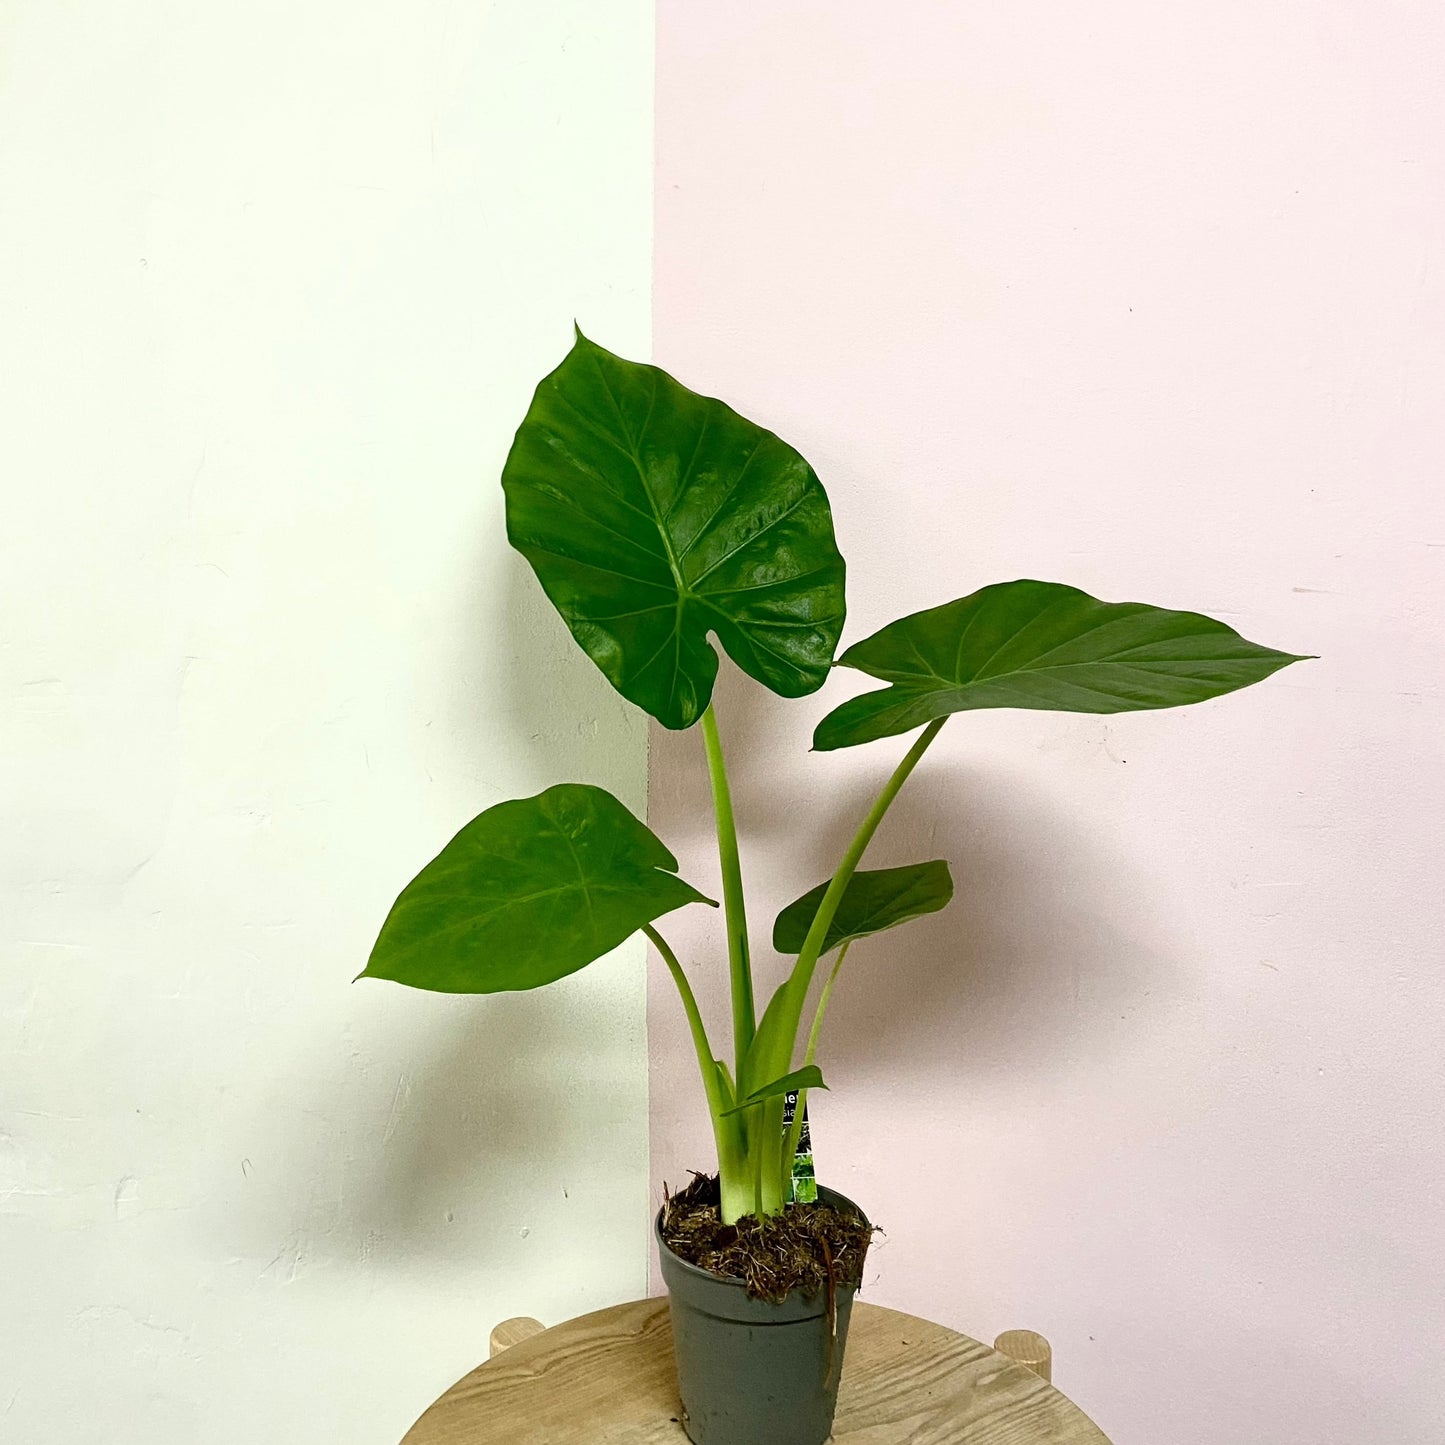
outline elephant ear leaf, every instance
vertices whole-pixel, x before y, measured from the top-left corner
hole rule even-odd
[[[388,979],[418,988],[451,993],[487,993],[534,988],[568,975],[612,950],[648,922],[689,902],[712,902],[676,875],[677,861],[660,840],[617,799],[601,788],[565,783],[530,798],[505,802],[488,809],[464,827],[401,893],[386,919],[362,976]]]
[[[850,880],[826,934],[820,956],[847,941],[883,931],[907,921],[944,908],[953,896],[953,884],[948,864],[941,859],[889,869],[856,871]],[[774,924],[773,947],[782,954],[799,954],[829,884],[820,884],[782,910]]]
[[[1251,643],[1222,622],[1197,614],[1132,603],[1107,603],[1063,584],[1022,580],[987,587],[962,599],[897,620],[846,651],[838,662],[888,682],[890,686],[847,701],[823,719],[815,731],[814,748],[827,751],[905,732],[958,711],[983,708],[1016,708],[1101,713],[1167,708],[1203,701],[1253,684],[1303,657]]]
[[[844,620],[844,562],[837,549],[828,499],[813,469],[794,448],[720,401],[694,393],[658,368],[624,360],[580,335],[571,352],[538,387],[503,469],[508,538],[529,563],[574,637],[620,693],[671,729],[687,728],[699,718],[710,700],[719,660],[707,634],[712,633],[741,669],[781,696],[800,696],[816,690],[828,676]]]

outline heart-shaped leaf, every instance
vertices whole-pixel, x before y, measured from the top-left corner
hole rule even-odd
[[[827,931],[820,956],[847,941],[877,933],[945,907],[953,895],[953,884],[948,864],[941,859],[902,867],[857,871],[852,876]],[[799,954],[829,884],[822,883],[783,909],[774,923],[773,946],[781,954]]]
[[[764,1101],[790,1092],[828,1088],[817,1066],[809,1064],[753,1091],[745,1098],[732,1107],[724,1110],[719,1117],[728,1117]]]
[[[711,631],[740,668],[781,696],[798,696],[817,690],[828,674],[844,621],[844,563],[836,547],[828,499],[812,468],[792,447],[721,402],[693,392],[656,367],[624,361],[578,333],[569,355],[538,387],[503,471],[509,540],[524,555],[576,639],[621,694],[674,730],[695,723],[710,699],[719,659],[707,636]]]
[[[1066,585],[1023,580],[987,587],[967,597],[896,621],[848,650],[838,661],[891,683],[890,687],[849,700],[825,717],[814,732],[814,748],[827,751],[905,732],[952,713],[977,708],[1016,708],[1106,713],[1173,707],[1198,702],[1253,684],[1302,657],[1253,644],[1223,623],[1201,615],[1132,603],[1107,603]]]
[[[648,922],[687,903],[709,900],[676,875],[677,860],[651,831],[611,794],[594,786],[563,783],[533,797],[497,804],[469,822],[399,896],[384,924],[363,976],[386,978],[417,988],[454,993],[485,993],[536,988],[571,973],[613,949]]]

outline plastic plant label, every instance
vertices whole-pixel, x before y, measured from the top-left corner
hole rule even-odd
[[[790,1191],[790,1201],[796,1203],[812,1203],[818,1200],[810,1128],[805,1101],[803,1108],[803,1119],[797,1147],[791,1168]],[[784,1095],[783,1125],[785,1132],[792,1126],[798,1104],[798,1092],[791,1091]]]

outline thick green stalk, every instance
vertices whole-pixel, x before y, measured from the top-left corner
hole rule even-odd
[[[890,777],[852,840],[820,904],[788,983],[789,990],[805,996],[824,941],[849,883],[862,857],[893,801],[947,719],[938,718],[928,724]]]
[[[753,1179],[754,1200],[749,1210],[762,1218],[779,1212],[787,1202],[790,1171],[782,1162],[787,1132],[783,1125],[783,1100],[780,1095],[759,1103],[746,1112],[750,1122],[748,1134],[748,1148],[754,1172]]]
[[[725,1065],[714,1058],[694,993],[675,953],[652,925],[647,923],[642,930],[657,949],[667,965],[679,992],[690,1029],[712,1120],[717,1151],[725,1222],[733,1222],[751,1208],[754,1193],[745,1135],[740,1116],[723,1117],[735,1100],[735,1091]]]
[[[755,1032],[755,1010],[743,887],[736,829],[725,763],[713,704],[709,703],[701,719],[710,781],[713,795],[719,853],[722,875],[729,956],[735,1061],[739,1077]]]
[[[720,1190],[720,1214],[724,1224],[734,1224],[745,1215],[755,1212],[755,1190],[752,1169],[746,1155],[739,1155],[733,1170],[724,1166],[720,1168],[719,1182]]]
[[[677,956],[651,923],[644,925],[642,931],[654,945],[668,967],[680,995],[691,1033],[704,1086],[714,1119],[718,1119],[724,1109],[730,1106],[731,1101],[724,1102],[719,1088],[718,1069],[694,993]]]
[[[821,1027],[839,971],[846,957],[852,940],[843,943],[836,961],[821,994],[816,1010],[803,1063],[803,1067],[814,1063]]]
[[[765,1216],[763,1186],[765,1148],[761,1147],[761,1140],[752,1140],[754,1197],[754,1207],[752,1212],[759,1218]]]
[[[857,866],[893,800],[946,721],[943,717],[928,724],[890,777],[854,837],[827,888],[792,971],[768,1006],[747,1069],[739,1069],[739,1089],[752,1090],[788,1072],[809,988],[826,935]]]
[[[839,971],[846,957],[852,940],[844,941],[823,989],[816,1009],[802,1066],[814,1064],[822,1024]],[[807,1090],[799,1090],[794,1116],[788,1131],[783,1155],[784,1189],[791,1175],[792,1165],[800,1138],[807,1098]]]

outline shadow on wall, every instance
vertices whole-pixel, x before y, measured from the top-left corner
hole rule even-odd
[[[244,1137],[265,1140],[269,1158],[236,1199],[226,1231],[248,1258],[274,1258],[263,1273],[285,1281],[326,1260],[383,1261],[425,1256],[477,1266],[517,1253],[514,1240],[497,1245],[498,1227],[534,1218],[539,1182],[565,1180],[568,1164],[583,1170],[607,1148],[620,1115],[641,1110],[637,1029],[626,1027],[625,1004],[595,970],[532,993],[463,997],[423,993],[373,979],[352,985],[390,897],[368,897],[366,927],[338,930],[356,956],[326,955],[327,978],[312,982],[293,1030],[292,1065],[258,1088],[257,1112]],[[640,811],[645,791],[645,728],[582,655],[521,558],[508,553],[500,566],[476,567],[481,582],[457,589],[466,626],[436,649],[427,668],[451,666],[433,718],[412,720],[426,757],[405,760],[437,788],[418,808],[447,819],[423,849],[439,850],[453,827],[493,803],[571,779],[607,786]],[[390,888],[398,890],[432,853],[412,855],[409,841]],[[296,956],[284,962],[315,977],[318,960]],[[602,1168],[592,1189],[607,1187],[609,1170]],[[377,849],[390,846],[380,820]]]
[[[371,1042],[337,1057],[298,1060],[284,1081],[273,1081],[248,1132],[265,1143],[244,1189],[229,1181],[223,1245],[240,1261],[254,1262],[258,1281],[284,1286],[319,1268],[430,1266],[457,1280],[474,1282],[480,1269],[522,1267],[533,1227],[557,1227],[569,1183],[581,1219],[596,1192],[608,1186],[606,1171],[587,1168],[625,1107],[635,1108],[636,1081],[609,1056],[599,1058],[575,1017],[587,1004],[563,983],[544,993],[464,998],[416,993],[381,981],[366,981],[366,1001],[350,1010]],[[575,1184],[564,1166],[577,1165]]]
[[[466,999],[434,998],[441,1015],[425,1035],[410,1036],[425,1048],[414,1053],[413,1068],[398,1085],[392,1106],[366,1163],[350,1212],[362,1253],[381,1240],[385,1257],[430,1256],[485,1264],[499,1219],[525,1218],[542,1181],[556,1174],[556,1159],[576,1150],[589,1125],[568,1080],[586,1071],[585,1036],[568,1021],[562,1001],[530,994]]]
[[[477,544],[474,572],[491,585],[464,589],[460,606],[466,621],[450,654],[434,664],[452,681],[446,698],[447,716],[437,720],[453,747],[448,762],[465,778],[475,777],[492,786],[494,796],[478,798],[477,807],[567,781],[595,783],[617,792],[629,806],[641,810],[645,788],[645,719],[621,699],[574,641],[523,558],[505,545],[499,505],[494,525]]]
[[[1141,1043],[1148,1015],[1162,1013],[1180,990],[1179,960],[1188,950],[1161,919],[1148,940],[1120,928],[1107,900],[1129,897],[1128,868],[1111,850],[1096,821],[1074,820],[1034,784],[960,764],[947,750],[947,729],[894,802],[862,865],[879,868],[944,857],[954,875],[955,897],[945,911],[854,944],[840,976],[819,1053],[826,1075],[946,1073],[975,1086],[1018,1079],[1018,1071],[1071,1072]],[[716,697],[740,824],[759,992],[770,991],[791,963],[771,955],[771,922],[782,905],[828,877],[910,739],[831,754],[808,754],[811,726],[829,707],[819,699],[777,700],[725,662]],[[697,857],[712,847],[710,797],[701,747],[692,736],[653,728],[654,824],[670,844]],[[1137,924],[1137,896],[1127,914]]]
[[[1046,800],[956,766],[938,768],[922,787],[899,797],[870,866],[887,866],[936,857],[949,860],[956,896],[943,913],[907,925],[908,933],[858,941],[845,964],[827,1026],[827,1048],[847,1071],[879,1067],[885,1074],[941,1068],[974,1084],[1099,1062],[1117,1045],[1137,1045],[1137,1020],[1126,1031],[1123,1020],[1172,993],[1166,957],[1118,928],[1096,908],[1102,889],[1117,886],[1118,874],[1092,839],[1049,810]],[[812,856],[821,880],[878,790],[872,784],[844,793]]]

